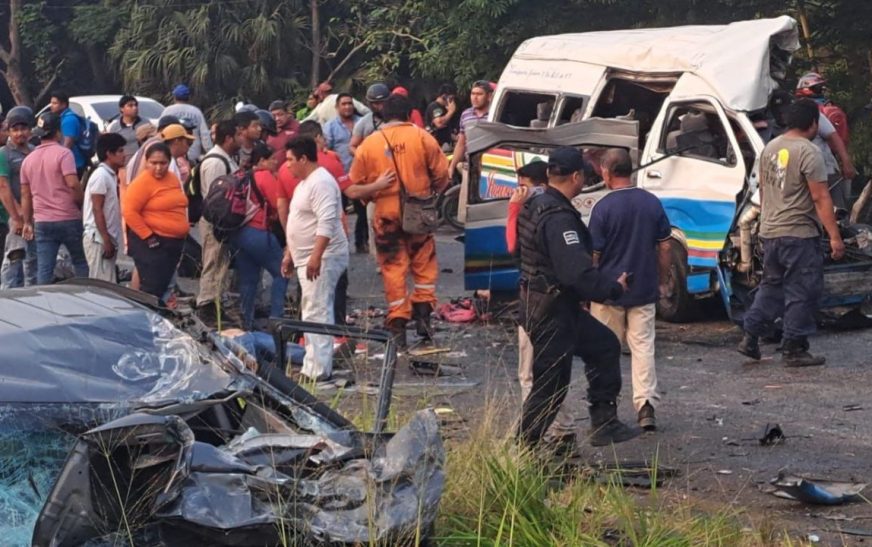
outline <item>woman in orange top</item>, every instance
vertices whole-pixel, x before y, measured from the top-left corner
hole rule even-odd
[[[145,155],[146,167],[128,187],[122,200],[122,215],[128,228],[128,252],[133,259],[141,279],[140,290],[162,299],[166,292],[180,259],[189,227],[187,215],[188,202],[178,179],[169,169],[171,154],[169,149],[163,142],[150,146]]]

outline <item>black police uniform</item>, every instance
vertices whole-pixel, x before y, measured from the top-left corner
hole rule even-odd
[[[578,212],[564,194],[549,186],[543,193],[533,197],[526,202],[518,218],[519,246],[521,265],[521,306],[520,319],[531,340],[534,352],[532,391],[524,403],[520,431],[521,439],[530,446],[538,443],[554,419],[566,395],[571,377],[572,356],[577,355],[583,359],[589,386],[588,391],[592,425],[594,429],[616,420],[616,401],[621,389],[620,357],[621,347],[615,334],[580,307],[583,301],[602,301],[618,298],[624,290],[616,280],[606,278],[593,266],[591,237]],[[620,440],[606,439],[605,444]]]

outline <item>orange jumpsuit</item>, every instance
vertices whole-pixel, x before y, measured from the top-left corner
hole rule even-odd
[[[386,170],[397,172],[397,181],[394,186],[374,195],[375,211],[373,225],[377,258],[381,269],[388,307],[387,319],[410,319],[412,315],[412,304],[427,303],[435,307],[438,275],[434,235],[414,235],[403,232],[401,218],[400,180],[409,195],[426,196],[444,189],[449,182],[448,163],[436,140],[427,132],[410,123],[390,123],[366,138],[356,151],[350,174],[351,184],[366,184],[374,182]],[[409,296],[407,288],[407,278],[410,269],[415,287]]]

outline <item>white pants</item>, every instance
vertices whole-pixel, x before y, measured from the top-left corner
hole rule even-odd
[[[320,275],[313,281],[306,279],[306,264],[297,265],[297,278],[301,288],[301,319],[304,321],[333,324],[335,320],[334,315],[334,302],[336,286],[339,278],[348,266],[348,255],[326,257],[322,259]],[[332,374],[333,337],[305,333],[305,355],[301,374],[313,379],[328,379]]]
[[[594,317],[612,330],[622,343],[625,339],[631,353],[631,375],[634,407],[638,412],[647,400],[655,409],[661,399],[657,391],[657,383],[655,367],[655,326],[656,304],[628,308],[591,303],[591,313]]]
[[[108,259],[103,257],[103,247],[101,243],[97,241],[94,234],[86,232],[83,237],[83,246],[89,269],[89,278],[107,281],[113,283],[117,283],[116,266],[116,258]]]
[[[528,397],[532,389],[533,381],[533,347],[528,335],[522,326],[518,326],[519,361],[518,364],[518,375],[522,398],[522,402]],[[574,420],[566,405],[566,399],[565,398],[554,420],[546,433],[546,437],[557,437],[575,432],[575,427]]]

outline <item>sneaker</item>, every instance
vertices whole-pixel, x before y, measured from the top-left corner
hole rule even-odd
[[[647,400],[644,405],[640,409],[638,413],[638,423],[641,428],[646,431],[656,431],[656,423],[654,407]]]

